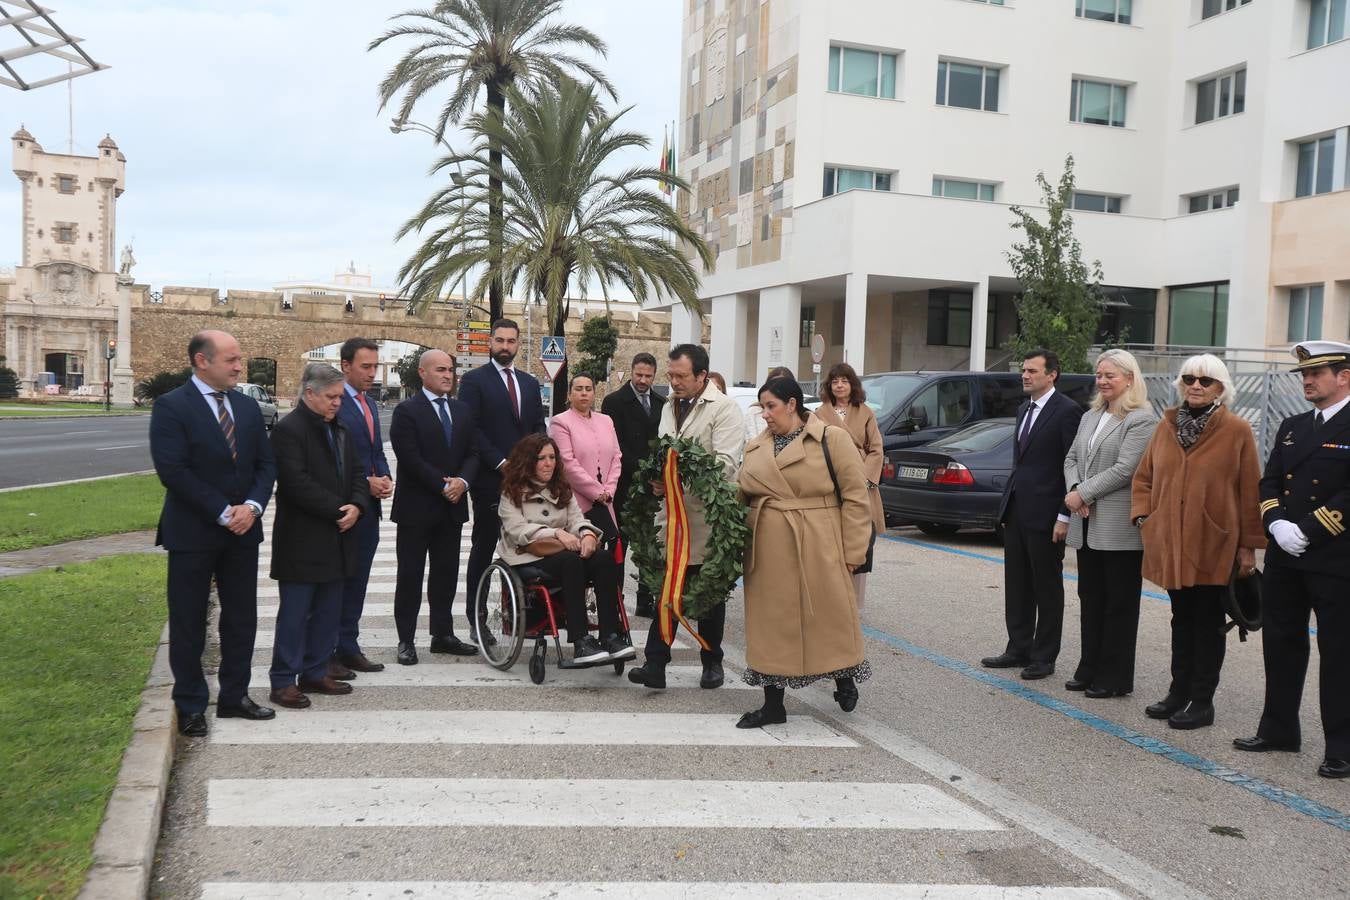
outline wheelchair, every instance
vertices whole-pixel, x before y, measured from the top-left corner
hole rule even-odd
[[[606,660],[577,664],[565,657],[560,637],[561,630],[567,627],[565,607],[560,584],[549,581],[541,568],[530,565],[512,566],[495,557],[480,579],[475,595],[477,605],[480,655],[488,664],[499,670],[509,670],[519,658],[526,639],[534,642],[528,665],[530,680],[537,685],[545,681],[548,640],[553,638],[558,668],[563,670],[612,665],[616,676],[624,674],[626,660]],[[621,594],[616,598],[621,629],[631,645],[631,635],[628,614]],[[587,610],[594,613],[597,600],[592,586],[587,589]],[[587,630],[598,632],[599,625],[588,617]]]

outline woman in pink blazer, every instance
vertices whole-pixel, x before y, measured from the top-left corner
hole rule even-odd
[[[594,505],[603,504],[614,517],[613,501],[621,473],[621,452],[613,423],[609,416],[592,409],[594,402],[594,381],[588,376],[578,375],[572,378],[568,395],[569,409],[552,417],[548,432],[558,445],[565,475],[584,513],[589,513]]]

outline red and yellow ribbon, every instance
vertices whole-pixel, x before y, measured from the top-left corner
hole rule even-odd
[[[689,563],[691,540],[688,515],[678,469],[678,455],[674,449],[669,448],[663,468],[666,512],[666,564],[659,606],[659,620],[662,638],[667,645],[672,644],[677,630],[676,620],[686,628],[704,650],[709,650],[710,646],[697,632],[683,614],[682,603],[687,567]]]

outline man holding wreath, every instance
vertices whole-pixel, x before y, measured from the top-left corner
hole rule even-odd
[[[744,444],[744,423],[739,406],[708,381],[709,357],[706,349],[696,344],[681,344],[670,349],[668,365],[671,397],[662,410],[658,436],[692,440],[717,457],[723,466],[723,478],[734,488]],[[724,599],[697,620],[700,639],[707,649],[701,649],[702,668],[701,687],[709,689],[720,687],[724,680],[721,649],[726,612]],[[644,666],[628,671],[631,682],[658,689],[666,687],[665,669],[671,658],[670,646],[662,631],[662,620],[670,613],[662,608],[652,623],[646,644]],[[702,504],[697,497],[686,495],[685,500],[689,525],[689,555],[685,581],[692,583],[703,561],[711,530],[704,518]],[[650,486],[657,495],[664,495],[665,487],[661,482],[652,482]]]

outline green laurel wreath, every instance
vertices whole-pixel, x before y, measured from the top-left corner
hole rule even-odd
[[[703,504],[704,518],[710,531],[700,569],[685,585],[682,606],[684,614],[690,618],[703,617],[727,598],[743,571],[744,550],[750,534],[745,507],[739,502],[735,486],[724,479],[724,465],[716,455],[695,441],[667,436],[657,440],[634,473],[624,510],[630,549],[644,585],[659,599],[662,592],[666,563],[664,546],[658,539],[657,518],[662,502],[651,490],[651,482],[664,480],[663,468],[667,450],[673,448],[677,452],[680,476],[686,495],[696,497]]]

